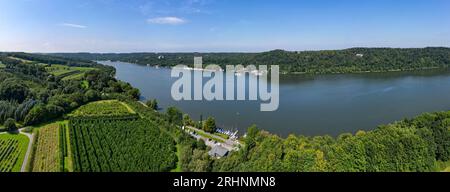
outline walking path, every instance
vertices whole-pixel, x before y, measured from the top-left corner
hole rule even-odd
[[[24,159],[21,169],[21,172],[25,172],[26,170],[26,166],[28,163],[29,157],[31,153],[33,143],[34,139],[34,135],[32,134],[26,133],[22,131],[26,128],[21,128],[23,129],[19,129],[19,132],[24,135],[28,137],[29,139],[29,143],[27,151],[25,156]]]
[[[148,107],[146,103],[145,105],[145,103],[141,101],[137,101],[143,105],[143,106]]]

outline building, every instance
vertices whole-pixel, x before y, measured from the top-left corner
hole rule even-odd
[[[224,157],[228,155],[229,151],[225,148],[221,146],[217,145],[213,147],[208,153],[210,156],[218,158]]]

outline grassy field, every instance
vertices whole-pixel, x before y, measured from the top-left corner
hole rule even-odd
[[[63,81],[64,80],[67,80],[78,79],[82,78],[85,72],[93,70],[97,70],[95,68],[85,67],[73,67],[61,65],[57,65],[56,64],[49,66],[45,67],[46,71],[53,75],[57,77],[61,77]]]
[[[214,133],[214,135],[218,136],[224,139],[229,139],[229,136],[225,134],[221,133],[216,133],[218,132]]]
[[[437,170],[443,172],[450,172],[450,161],[445,162],[439,161],[437,163]]]
[[[80,72],[82,73],[78,73],[66,76],[67,77],[62,78],[63,81],[70,80],[77,80],[82,79],[83,75],[84,77],[84,72]]]
[[[20,172],[21,167],[26,153],[29,141],[28,137],[24,135],[19,134],[15,135],[11,134],[0,134],[0,172]]]
[[[62,141],[62,143],[59,143],[64,147],[60,150],[62,150],[62,152],[63,160],[62,158],[63,164],[63,168],[64,172],[73,172],[73,160],[72,153],[70,153],[71,149],[70,142],[69,128],[68,125],[69,121],[62,121],[64,122],[60,122],[60,141]]]
[[[37,139],[33,154],[32,160],[30,168],[32,172],[56,172],[61,171],[61,156],[60,149],[61,151],[60,142],[60,128],[59,123],[54,123],[45,126],[41,128],[37,129],[36,139]]]
[[[126,104],[122,102],[115,100],[107,100],[105,101],[99,101],[90,103],[79,108],[72,113],[71,116],[118,116],[122,115],[135,114],[135,112]]]
[[[80,79],[84,76],[85,72],[93,70],[97,70],[96,68],[88,67],[75,67],[63,65],[56,64],[50,65],[43,63],[38,63],[36,64],[44,66],[47,72],[57,77],[63,78],[61,79],[64,80],[69,80]],[[35,62],[20,58],[14,57],[10,57],[8,58],[13,59],[21,61],[26,64],[29,63],[35,63]],[[2,64],[0,64],[0,69],[6,67]]]
[[[10,56],[10,57],[7,58],[12,59],[24,62],[25,63],[32,63],[32,61],[27,60],[20,58]]]

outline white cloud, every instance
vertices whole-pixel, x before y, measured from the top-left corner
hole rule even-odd
[[[148,23],[155,24],[162,24],[177,25],[186,23],[186,20],[185,20],[181,18],[175,17],[159,17],[155,18],[152,18],[147,20]]]
[[[83,29],[88,27],[86,26],[77,24],[69,23],[62,23],[61,26],[70,27],[74,28],[78,28]]]

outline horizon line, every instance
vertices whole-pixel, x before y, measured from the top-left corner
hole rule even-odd
[[[78,53],[97,54],[125,54],[148,53],[187,53],[185,54],[192,53],[248,53],[263,53],[275,51],[298,52],[305,52],[328,51],[338,51],[352,49],[415,49],[438,48],[450,48],[450,46],[435,46],[413,47],[390,47],[386,46],[372,47],[354,46],[356,47],[350,47],[338,49],[313,49],[293,50],[283,49],[277,48],[279,49],[273,49],[262,51],[145,51],[123,52],[93,52],[85,51],[51,52],[37,52],[29,51],[31,52],[25,51],[5,51],[1,50],[0,53],[19,53],[42,54],[74,54]]]

